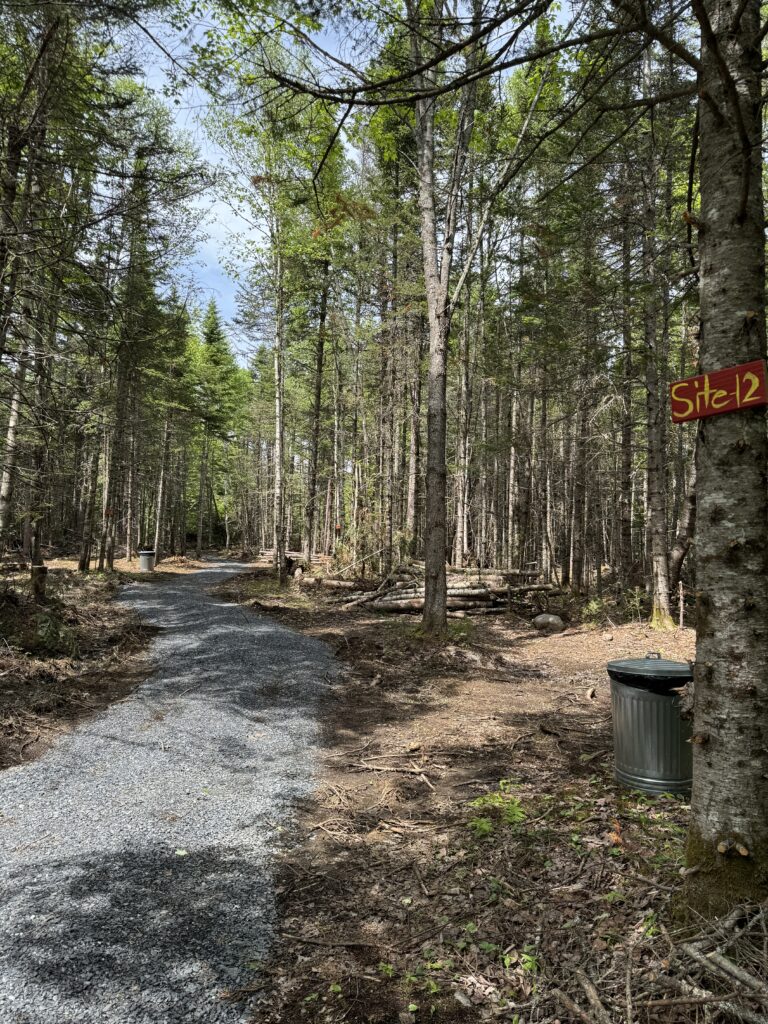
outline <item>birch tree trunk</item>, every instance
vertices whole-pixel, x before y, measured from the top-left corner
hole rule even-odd
[[[712,912],[742,900],[762,900],[768,895],[768,557],[768,442],[765,409],[745,410],[702,420],[697,451],[697,637],[694,726],[694,779],[687,863],[701,869],[688,877],[688,900],[698,912]],[[734,7],[719,0],[695,0],[693,8],[702,28],[702,65],[699,92],[711,98],[719,112],[700,100],[701,227],[700,231],[701,369],[705,372],[766,357],[764,239],[764,214],[762,194],[760,4],[751,0],[738,6],[740,18],[734,26]]]

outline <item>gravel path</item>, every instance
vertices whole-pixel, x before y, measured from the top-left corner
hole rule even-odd
[[[269,868],[281,827],[288,824],[292,799],[309,790],[316,733],[314,706],[335,666],[325,646],[211,596],[207,588],[247,567],[231,563],[213,563],[209,570],[129,585],[122,599],[163,630],[153,643],[154,673],[128,700],[83,723],[38,761],[0,773],[0,1020],[5,1024],[170,1024],[177,1022],[242,1022],[247,1011],[221,1001],[218,993],[253,979],[251,963],[268,950],[273,928],[273,892]]]

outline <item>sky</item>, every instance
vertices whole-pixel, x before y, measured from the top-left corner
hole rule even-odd
[[[185,270],[185,277],[191,279],[200,306],[205,308],[210,298],[214,298],[224,319],[230,323],[236,314],[236,299],[237,283],[224,270],[224,262],[233,260],[235,236],[248,230],[248,225],[212,190],[206,194],[195,199],[194,204],[202,213],[201,240],[197,245],[195,254]],[[210,102],[202,89],[190,89],[182,97],[178,107],[162,94],[167,83],[166,60],[158,50],[151,47],[145,49],[143,64],[145,83],[169,109],[179,132],[188,137],[199,153],[203,161],[213,169],[225,165],[225,155],[208,137],[202,122],[210,109]]]
[[[230,339],[244,360],[247,356],[247,346],[232,323],[237,311],[236,299],[238,284],[224,269],[224,263],[230,264],[237,259],[236,236],[254,237],[253,225],[240,217],[226,202],[212,191],[194,202],[203,215],[204,222],[201,231],[204,237],[197,246],[196,254],[185,271],[198,295],[199,306],[205,307],[211,297],[215,299],[224,318],[230,326]],[[190,138],[203,160],[213,169],[227,165],[227,155],[208,137],[203,121],[215,109],[211,98],[201,87],[192,86],[184,92],[178,105],[163,95],[170,81],[168,52],[184,66],[190,39],[183,40],[163,22],[147,25],[151,33],[160,43],[160,48],[141,35],[136,42],[142,53],[142,62],[146,84],[170,110],[179,131]],[[345,59],[355,59],[346,50],[344,41],[331,29],[324,29],[314,37],[328,52]],[[191,33],[201,37],[206,25],[202,22]]]

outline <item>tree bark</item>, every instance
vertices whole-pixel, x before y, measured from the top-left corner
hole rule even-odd
[[[273,533],[274,563],[281,585],[286,581],[286,554],[284,480],[284,344],[282,260],[278,254],[275,279],[277,292],[274,355],[275,398],[274,473]]]
[[[12,512],[14,484],[18,451],[18,437],[24,386],[29,356],[28,351],[22,351],[18,357],[17,369],[15,374],[5,441],[5,445],[2,474],[0,478],[0,551],[4,550],[7,544]]]
[[[621,392],[622,398],[621,431],[620,482],[619,496],[620,522],[619,557],[621,582],[626,589],[631,584],[633,567],[632,536],[632,477],[633,455],[632,418],[632,389],[633,367],[631,303],[631,244],[629,211],[625,209],[622,219],[622,373]],[[628,191],[624,198],[624,204],[630,203]]]
[[[166,500],[167,478],[167,467],[169,451],[170,431],[170,415],[166,415],[164,424],[161,454],[161,462],[158,482],[156,506],[154,541],[155,564],[160,562],[163,555],[162,546]],[[130,556],[130,538],[129,540],[129,558]]]
[[[689,865],[701,869],[688,877],[687,898],[698,913],[716,912],[729,903],[763,900],[768,894],[768,556],[768,441],[764,408],[702,419],[697,452],[697,637],[694,721],[694,780],[687,856]],[[700,232],[701,370],[705,372],[766,357],[765,309],[764,218],[762,190],[760,4],[753,0],[739,6],[740,20],[734,27],[732,6],[713,0],[698,0],[693,7],[702,28],[701,95],[712,99],[718,112],[700,100],[701,228]],[[720,855],[717,845],[734,841],[748,852]]]
[[[660,385],[658,342],[658,283],[656,271],[656,253],[658,166],[653,128],[653,109],[647,114],[650,122],[647,134],[643,221],[643,274],[645,290],[644,305],[644,340],[647,429],[647,508],[651,571],[651,589],[652,609],[650,623],[653,628],[664,630],[674,628],[670,605],[667,553],[666,492],[665,483],[663,415],[664,403]],[[651,95],[653,88],[650,71],[651,51],[649,46],[644,59],[644,94]]]
[[[411,405],[406,516],[406,529],[408,536],[411,557],[415,557],[418,551],[419,531],[419,477],[421,446],[421,410],[422,380],[421,367],[424,351],[424,334],[421,317],[418,329],[419,337],[414,369],[411,385]]]
[[[315,371],[312,416],[312,430],[307,501],[305,511],[305,555],[308,565],[312,560],[316,512],[318,467],[322,404],[322,392],[325,346],[327,312],[329,289],[329,261],[325,260],[323,271],[323,282],[320,301],[315,359]]]
[[[668,562],[669,568],[669,584],[670,594],[677,590],[684,561],[692,545],[695,533],[696,521],[696,466],[694,461],[691,465],[688,476],[686,493],[679,519],[675,542],[669,554]]]
[[[207,473],[207,466],[209,442],[209,435],[207,425],[204,430],[199,468],[197,507],[196,549],[195,553],[198,560],[202,557],[203,543],[204,513]]]

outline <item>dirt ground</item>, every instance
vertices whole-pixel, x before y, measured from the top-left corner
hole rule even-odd
[[[686,997],[690,965],[681,963],[668,983],[678,946],[671,908],[681,889],[687,806],[678,796],[649,797],[618,788],[613,779],[610,698],[606,661],[656,651],[676,661],[694,657],[694,631],[687,629],[660,635],[643,625],[577,626],[555,636],[540,636],[523,617],[453,621],[448,645],[431,645],[420,636],[418,618],[339,610],[338,599],[291,585],[282,593],[263,569],[226,584],[222,592],[329,642],[345,669],[325,708],[325,757],[315,799],[303,806],[298,832],[281,868],[282,949],[271,963],[255,965],[254,988],[229,995],[249,1000],[258,1022],[306,1021],[413,1024],[424,1021],[691,1021],[700,1020],[710,996]]]
[[[136,577],[148,582],[169,573],[194,571],[201,563],[184,559],[168,559],[154,575],[139,575],[137,561],[120,560],[112,573],[78,574],[76,560],[58,558],[48,560],[47,599],[44,605],[35,605],[30,596],[28,571],[20,571],[14,563],[0,563],[0,770],[37,757],[61,732],[71,728],[77,721],[126,696],[145,678],[146,664],[143,654],[154,631],[112,600],[120,585]]]

